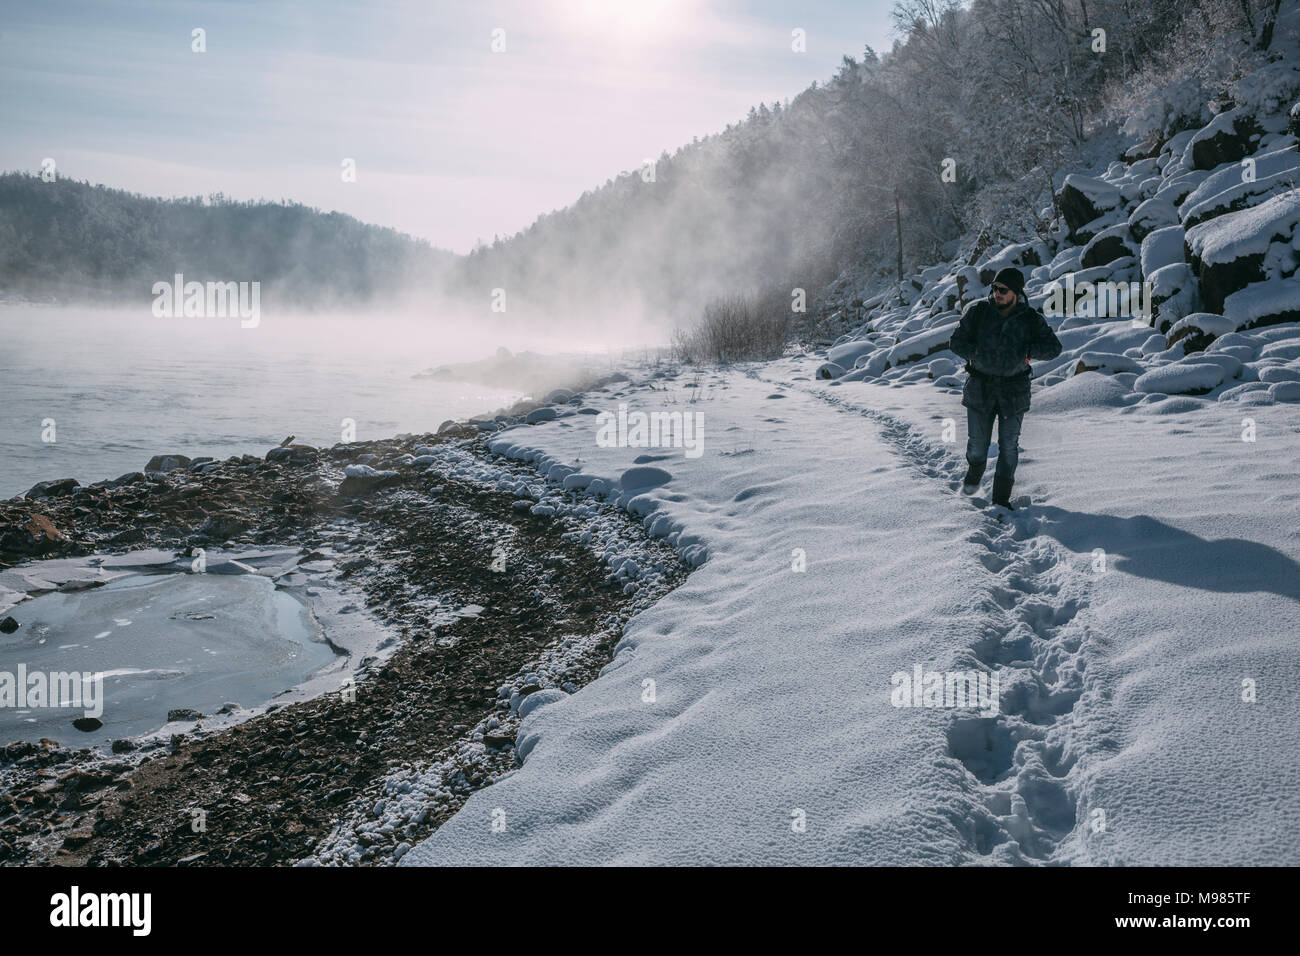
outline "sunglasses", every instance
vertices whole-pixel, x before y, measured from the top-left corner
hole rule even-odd
[[[1012,291],[1010,288],[996,284],[991,287],[993,292],[997,294],[1003,294],[1008,293]]]

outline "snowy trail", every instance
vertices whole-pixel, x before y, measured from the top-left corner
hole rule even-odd
[[[694,461],[677,452],[657,463],[675,476],[653,494],[661,510],[707,545],[710,559],[682,586],[634,621],[603,677],[574,696],[532,712],[519,736],[525,765],[469,801],[461,812],[403,860],[404,864],[566,862],[899,863],[1021,862],[1047,858],[1076,826],[1070,776],[1078,758],[1059,731],[1080,696],[1087,631],[1077,620],[1087,589],[1049,544],[988,520],[945,486],[950,468],[902,423],[830,406],[819,397],[734,374],[714,379],[705,401],[671,406],[676,393],[628,387],[600,401],[704,412],[709,451]],[[918,665],[940,672],[1003,669],[1003,713],[992,721],[970,710],[891,706],[891,675]],[[615,480],[645,449],[595,447],[593,419],[576,415],[503,438],[583,469]],[[806,552],[807,571],[792,571],[794,549]],[[1013,746],[1023,739],[1019,767],[1011,768]]]
[[[1061,646],[1036,645],[1036,666],[1065,693],[1083,689],[1069,714],[1061,713],[1043,747],[1023,745],[1016,759],[1040,753],[1048,773],[1065,772],[1066,790],[1075,798],[1074,830],[1058,841],[1054,861],[1099,864],[1293,863],[1300,859],[1295,833],[1300,826],[1300,567],[1300,409],[1290,404],[1244,408],[1232,402],[1172,415],[1159,407],[1117,408],[1096,401],[1096,386],[1082,380],[1078,389],[1037,392],[1022,435],[1019,490],[1031,490],[1036,504],[1002,535],[990,521],[991,542],[1035,574],[1017,576],[1066,596],[1054,613],[1018,602],[1040,641],[1054,632]],[[831,404],[854,407],[883,425],[923,472],[955,484],[964,469],[964,427],[947,446],[938,440],[944,417],[965,424],[959,396],[926,386],[892,387],[871,383],[831,386],[810,382],[803,388]],[[764,368],[765,375],[807,376],[807,362]],[[1047,847],[1041,836],[1024,847],[1028,856]],[[1053,791],[1046,785],[1021,788],[1040,797]],[[1021,601],[1010,587],[1000,602]],[[992,557],[989,569],[1007,574]]]
[[[970,651],[978,663],[1002,672],[1002,713],[994,720],[972,715],[954,720],[946,732],[949,750],[979,782],[985,804],[1005,834],[1015,840],[1026,859],[1047,859],[1078,824],[1070,774],[1088,750],[1088,741],[1073,734],[1073,713],[1085,690],[1086,654],[1091,637],[1086,620],[1091,580],[1072,564],[1071,557],[1060,545],[1036,533],[1039,523],[1032,510],[999,522],[987,511],[981,516],[983,527],[967,538],[983,548],[977,559],[993,575],[980,606],[987,617]],[[843,411],[864,416],[877,425],[882,440],[920,476],[955,494],[966,469],[964,457],[930,441],[918,428],[886,412],[849,401],[825,388],[811,387],[806,392]],[[978,850],[987,855],[999,835],[996,831],[981,833]],[[1096,684],[1089,705],[1096,712],[1105,706]],[[759,378],[769,384],[794,384]]]

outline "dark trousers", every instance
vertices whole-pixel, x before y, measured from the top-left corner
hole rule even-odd
[[[1024,413],[1003,414],[995,404],[986,410],[968,407],[968,441],[966,455],[968,464],[986,464],[992,433],[994,417],[998,418],[998,436],[999,452],[994,476],[1013,480],[1018,462],[1019,450],[1018,442]]]

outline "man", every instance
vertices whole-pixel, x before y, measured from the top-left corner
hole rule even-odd
[[[1018,440],[1024,413],[1030,408],[1030,359],[1049,360],[1058,356],[1063,347],[1042,315],[1028,306],[1023,294],[1024,277],[1017,268],[1003,268],[995,276],[990,297],[973,302],[965,310],[950,343],[951,351],[967,360],[968,377],[961,402],[968,410],[967,472],[961,492],[968,495],[975,494],[986,466],[994,416],[998,419],[999,453],[994,475],[992,501],[1008,509],[1018,458]]]

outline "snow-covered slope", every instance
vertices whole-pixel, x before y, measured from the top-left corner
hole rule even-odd
[[[815,381],[816,359],[798,358],[696,383],[691,372],[584,395],[589,408],[694,411],[704,414],[705,453],[694,459],[671,447],[648,452],[672,478],[647,491],[623,494],[616,483],[647,449],[598,447],[596,418],[563,405],[556,420],[503,433],[494,447],[550,472],[554,497],[569,473],[597,476],[656,532],[708,556],[685,584],[633,621],[603,677],[571,696],[553,694],[529,714],[519,737],[520,769],[472,797],[459,814],[404,858],[404,865],[474,863],[1296,863],[1300,800],[1300,661],[1293,649],[1300,622],[1300,485],[1296,462],[1300,406],[1246,408],[1218,403],[1171,418],[1102,390],[1074,389],[1075,401],[1031,410],[1025,424],[1017,489],[1035,495],[1035,505],[1003,525],[955,493],[963,468],[964,416],[955,396],[933,388]],[[974,671],[999,678],[998,710],[897,705],[896,675]],[[1114,378],[1094,371],[1073,381],[1108,386]],[[1242,441],[1243,412],[1254,417],[1255,441]]]
[[[1074,173],[1065,176],[1056,197],[1060,211],[1047,238],[1023,237],[992,245],[977,262],[960,258],[932,265],[899,284],[873,294],[847,273],[827,290],[843,316],[855,315],[859,325],[834,341],[817,375],[825,379],[898,381],[927,380],[944,389],[964,383],[963,361],[946,347],[963,307],[988,293],[993,274],[1005,265],[1021,268],[1029,303],[1043,312],[1065,347],[1059,358],[1033,366],[1040,384],[1050,389],[1089,369],[1110,375],[1131,401],[1157,401],[1177,394],[1169,409],[1190,409],[1221,400],[1253,405],[1300,401],[1300,265],[1300,6],[1281,14],[1270,62],[1235,82],[1233,102],[1215,101],[1220,112],[1199,129],[1185,130],[1161,140],[1128,139],[1126,151],[1097,177]]]

